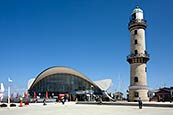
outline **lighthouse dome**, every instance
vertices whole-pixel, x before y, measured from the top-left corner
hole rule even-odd
[[[143,10],[138,7],[140,6],[136,6],[136,7],[133,11],[131,15],[132,16],[131,19],[136,20],[137,19],[138,21],[138,19],[142,20],[143,18]]]
[[[137,13],[143,13],[143,10],[138,7],[140,6],[135,6],[137,7],[133,10],[132,14]]]

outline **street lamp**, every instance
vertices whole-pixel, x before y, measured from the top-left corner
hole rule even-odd
[[[54,98],[54,93],[52,93],[52,98]]]
[[[41,98],[41,93],[39,93],[39,98]]]
[[[93,90],[93,85],[91,85],[90,89],[91,87],[90,93],[91,97],[90,101],[92,101],[93,96],[92,98]]]

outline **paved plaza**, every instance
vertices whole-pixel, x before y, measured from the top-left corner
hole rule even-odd
[[[30,106],[7,108],[0,108],[0,115],[140,115],[138,114],[143,115],[172,115],[173,113],[173,108],[169,108],[151,107],[143,107],[143,109],[138,109],[138,107],[136,106],[128,106],[102,105],[86,105],[76,104],[73,102],[68,102],[63,105],[60,103],[57,104],[53,103],[49,103],[45,106],[44,106],[40,103],[36,103],[28,105]]]

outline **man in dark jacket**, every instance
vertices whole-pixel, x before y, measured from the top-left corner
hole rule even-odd
[[[139,97],[138,103],[139,107],[139,109],[142,109],[142,104],[143,106],[142,101],[142,99]]]

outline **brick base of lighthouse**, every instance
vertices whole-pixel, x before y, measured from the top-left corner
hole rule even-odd
[[[147,96],[148,90],[144,90],[146,89],[142,90],[129,90],[129,100],[127,100],[131,102],[138,101],[139,97],[141,97],[143,101],[149,101],[148,94]],[[136,93],[141,96],[138,97],[137,95],[135,98],[135,93]]]

